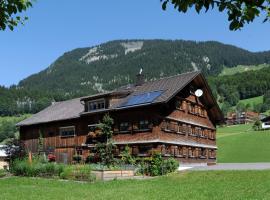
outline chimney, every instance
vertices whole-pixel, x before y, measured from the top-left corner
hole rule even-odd
[[[136,75],[136,81],[135,85],[138,86],[142,85],[143,83],[144,85],[145,80],[144,79],[144,75],[142,73],[142,69],[141,67],[139,74]]]

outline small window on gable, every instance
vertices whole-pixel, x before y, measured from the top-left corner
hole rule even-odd
[[[100,100],[89,101],[88,104],[88,112],[92,111],[97,110],[105,109],[105,101],[104,99],[100,99]]]
[[[71,137],[75,136],[75,126],[70,126],[68,127],[60,127],[60,136],[63,137]]]
[[[183,101],[179,99],[176,99],[176,108],[182,110],[183,110]]]

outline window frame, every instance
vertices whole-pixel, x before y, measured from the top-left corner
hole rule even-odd
[[[138,123],[138,130],[135,131],[138,131],[150,130],[150,121],[147,119],[141,119],[143,120],[139,120]],[[146,123],[140,124],[142,123],[140,122],[148,122]],[[146,127],[141,127],[142,125]]]
[[[106,108],[105,99],[103,98],[101,99],[99,99],[87,101],[87,112],[91,112],[100,110],[104,110]],[[95,104],[96,108],[94,109],[90,109],[90,107],[93,107],[89,105],[91,104]],[[102,108],[98,108],[99,103],[100,104],[103,104],[103,107]]]
[[[128,133],[132,131],[130,130],[129,130],[132,125],[132,123],[127,121],[125,122],[120,122],[119,125],[119,133]],[[127,127],[127,130],[121,130],[121,126],[122,128],[121,124],[125,124],[125,123],[129,125],[125,127]]]
[[[76,127],[74,126],[66,126],[62,127],[59,127],[59,134],[61,138],[74,137],[76,136]],[[71,129],[72,127],[74,134],[72,135],[63,135],[62,132],[63,129]]]

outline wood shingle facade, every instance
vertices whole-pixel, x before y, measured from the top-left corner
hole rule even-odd
[[[205,79],[200,72],[190,72],[150,82],[143,83],[141,75],[137,78],[140,80],[137,84],[125,86],[113,91],[67,101],[55,103],[46,109],[19,123],[21,140],[24,141],[27,150],[33,152],[37,152],[39,134],[42,133],[44,140],[44,152],[55,154],[57,162],[71,162],[74,154],[80,154],[85,159],[89,156],[95,156],[95,145],[103,139],[99,137],[97,126],[106,112],[114,119],[113,133],[113,141],[116,146],[115,155],[119,156],[124,147],[128,144],[133,155],[141,157],[149,156],[153,150],[161,152],[164,157],[174,157],[185,163],[216,163],[216,124],[223,119],[220,111]],[[200,98],[193,93],[197,89],[201,89],[204,93]]]

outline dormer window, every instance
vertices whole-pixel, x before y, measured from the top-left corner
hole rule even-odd
[[[88,112],[98,110],[105,109],[105,100],[103,99],[99,99],[101,100],[97,100],[89,101],[88,104]]]

